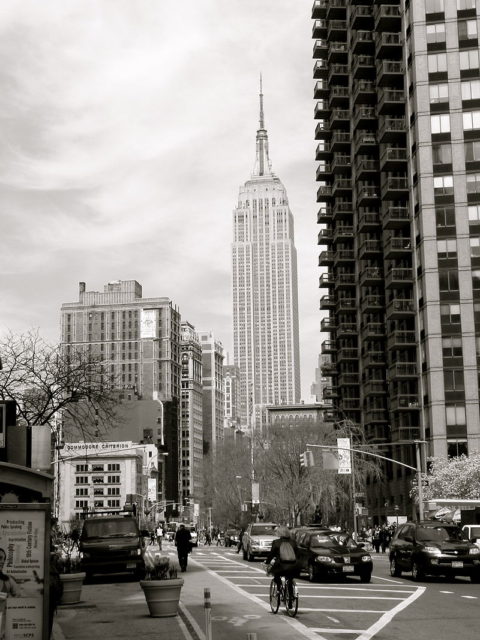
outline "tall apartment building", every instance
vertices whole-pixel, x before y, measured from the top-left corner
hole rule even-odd
[[[240,372],[237,366],[228,364],[224,366],[224,428],[236,430],[240,428],[239,401],[240,377]]]
[[[187,322],[182,322],[181,327],[181,429],[180,452],[181,494],[182,504],[191,510],[189,520],[194,521],[193,505],[202,503],[204,493],[203,470],[203,398],[202,375],[202,350],[199,338],[193,326]]]
[[[204,451],[206,455],[215,455],[217,444],[223,440],[224,393],[223,386],[223,369],[224,353],[222,343],[216,339],[214,333],[210,331],[199,332],[199,337],[202,350],[202,376],[203,398],[203,429]]]
[[[61,345],[67,352],[82,349],[101,358],[106,364],[105,383],[118,390],[122,399],[128,401],[123,412],[124,421],[109,434],[109,438],[156,443],[167,456],[160,456],[165,462],[164,484],[161,488],[161,498],[177,503],[179,498],[180,358],[180,312],[167,297],[143,298],[141,285],[134,280],[110,282],[104,286],[104,292],[86,291],[85,283],[79,283],[79,301],[63,304],[61,308]]]
[[[240,370],[240,412],[243,425],[260,431],[265,424],[267,404],[289,404],[299,401],[300,395],[297,264],[294,242],[294,224],[285,187],[272,170],[268,146],[268,136],[264,121],[262,88],[260,88],[260,125],[256,135],[256,160],[252,176],[239,190],[238,203],[233,213],[232,269],[233,273],[234,362]]]
[[[347,418],[362,426],[369,441],[394,444],[384,454],[415,467],[414,439],[426,440],[425,455],[455,455],[480,448],[479,384],[480,332],[480,73],[478,34],[480,3],[474,0],[388,0],[316,0],[313,5],[315,108],[318,170],[319,243],[326,246],[318,261],[326,269],[319,281],[326,294],[321,297],[321,309],[329,314],[322,321],[322,330],[331,336],[322,343],[322,352],[332,358],[323,371],[332,380],[323,397],[331,399],[339,419]],[[396,504],[408,516],[411,471],[396,465],[388,465],[386,495],[368,487],[369,510],[376,520],[384,519]]]

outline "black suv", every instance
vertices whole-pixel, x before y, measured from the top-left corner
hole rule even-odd
[[[414,580],[422,580],[427,574],[434,575],[441,575],[452,578],[458,575],[470,577],[471,581],[476,583],[480,582],[480,549],[465,538],[459,528],[453,524],[436,521],[418,522],[411,522],[400,525],[391,541],[389,554],[391,575],[397,577],[404,571],[411,572]]]
[[[327,529],[303,528],[296,530],[295,535],[298,557],[302,572],[307,572],[311,582],[321,578],[354,575],[359,577],[361,582],[370,583],[373,566],[372,558],[362,545],[358,545],[348,534]]]

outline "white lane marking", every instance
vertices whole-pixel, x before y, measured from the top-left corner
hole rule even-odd
[[[185,606],[183,604],[180,600],[179,605],[181,612],[188,620],[194,629],[197,635],[200,640],[206,640],[206,636],[196,621]]]
[[[418,587],[416,592],[411,594],[411,595],[389,611],[383,614],[380,619],[369,628],[356,638],[356,640],[369,640],[384,627],[391,622],[395,615],[407,607],[423,594],[427,587]]]
[[[178,622],[181,630],[184,636],[185,640],[194,640],[194,637],[192,636],[184,622],[180,616],[178,616]]]
[[[331,616],[328,616],[327,614],[326,618],[337,624],[340,624],[340,621],[337,619]]]
[[[463,597],[461,598],[470,599],[476,599],[478,598],[474,596],[464,595],[460,597]]]
[[[341,599],[352,600],[394,600],[401,601],[405,598],[395,597],[385,597],[365,596],[353,597],[349,596],[327,595],[312,595],[303,593],[301,589],[299,589],[299,594],[301,598],[306,598],[313,599],[311,598],[324,599],[333,599],[337,600]],[[261,594],[250,594],[253,595],[263,595]],[[250,585],[253,587],[259,585]],[[263,594],[265,597],[269,594]]]
[[[440,591],[440,593],[448,594],[452,594],[455,592],[451,591]]]
[[[350,609],[337,609],[327,608],[327,609],[312,607],[303,607],[302,605],[300,609],[302,613],[306,611],[313,612],[317,612],[340,613],[354,613],[375,614],[379,615],[387,612],[388,611],[382,610],[372,610]]]
[[[312,630],[316,632],[323,633],[347,634],[361,633],[365,630],[361,629],[349,629],[327,628],[323,628],[313,627]]]
[[[374,575],[373,577],[377,579],[382,580],[396,584],[404,584],[403,582],[396,580],[394,580],[390,578],[386,578]]]

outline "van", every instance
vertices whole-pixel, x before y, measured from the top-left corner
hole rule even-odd
[[[80,556],[82,569],[86,574],[87,578],[98,573],[104,574],[122,572],[132,572],[139,580],[145,576],[144,554],[145,548],[144,536],[149,532],[139,530],[136,518],[131,515],[114,515],[89,517],[85,519],[79,541]]]
[[[468,539],[472,542],[478,547],[480,548],[480,524],[470,524],[462,526],[462,530],[464,537]]]

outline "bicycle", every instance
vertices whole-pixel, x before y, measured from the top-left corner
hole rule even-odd
[[[270,584],[269,600],[272,613],[276,614],[278,612],[281,602],[284,603],[286,614],[291,617],[295,617],[298,610],[298,603],[299,599],[297,586],[294,578],[281,576],[281,585],[279,589],[274,578],[272,580]]]

